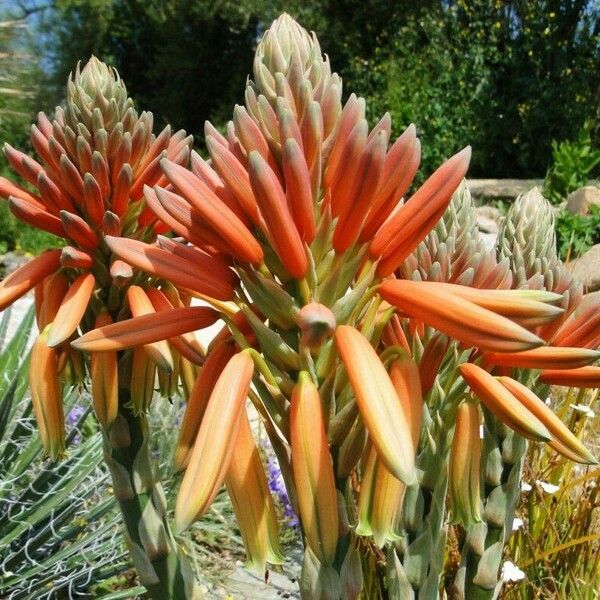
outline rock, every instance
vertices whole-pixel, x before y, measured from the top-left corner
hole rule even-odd
[[[600,290],[600,243],[591,248],[582,256],[573,260],[565,265],[569,272],[581,281],[587,291],[593,291]]]
[[[18,268],[31,260],[31,257],[21,254],[13,252],[9,252],[5,254],[0,256],[0,274],[2,278],[6,277]]]
[[[482,240],[486,249],[487,250],[491,250],[495,247],[497,240],[497,233],[487,233],[483,232],[479,235]]]
[[[483,201],[487,199],[505,199],[511,201],[515,199],[518,195],[525,193],[534,187],[541,187],[543,184],[543,180],[539,179],[519,180],[521,179],[468,179],[467,183],[472,196]]]
[[[498,233],[500,224],[503,218],[501,211],[497,208],[492,206],[482,206],[475,209],[478,229],[485,233]]]
[[[585,186],[571,193],[567,199],[567,209],[570,213],[578,215],[584,215],[588,214],[590,205],[594,205],[600,207],[600,188],[595,186]]]

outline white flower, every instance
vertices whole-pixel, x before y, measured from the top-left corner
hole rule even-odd
[[[575,410],[583,414],[587,417],[592,418],[595,416],[595,412],[588,406],[581,404],[570,404],[570,407]]]
[[[540,480],[536,480],[536,483],[541,487],[543,491],[549,494],[553,494],[559,491],[560,487],[556,485],[546,482]]]
[[[516,582],[525,579],[526,575],[520,568],[510,561],[505,561],[502,566],[501,577],[503,582]]]
[[[532,486],[526,482],[521,482],[521,491],[524,492],[528,492],[532,490]]]
[[[513,520],[512,531],[516,531],[523,527],[524,523],[522,519],[515,517]]]

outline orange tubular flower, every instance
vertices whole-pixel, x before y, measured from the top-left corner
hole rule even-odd
[[[508,366],[521,368],[540,369],[574,369],[588,365],[596,361],[600,356],[600,352],[583,348],[556,347],[550,346],[541,347],[516,353],[489,353],[485,355],[485,360],[490,364],[501,366]]]
[[[419,370],[422,392],[425,396],[433,386],[441,364],[444,359],[450,342],[447,337],[438,333],[431,338],[425,347],[419,363]]]
[[[47,345],[48,327],[38,337],[32,349],[30,373],[30,388],[33,408],[40,435],[42,445],[47,455],[53,459],[61,458],[65,448],[65,433],[62,400],[57,364],[58,360],[57,351]]]
[[[357,241],[363,224],[366,219],[374,197],[377,192],[383,170],[388,141],[388,135],[381,130],[367,143],[352,178],[352,184],[348,192],[343,205],[339,207],[339,219],[333,237],[332,244],[337,253],[343,253]]]
[[[155,312],[146,315],[104,326],[89,332],[70,343],[72,347],[81,351],[99,351],[120,350],[148,344],[183,334],[192,331],[200,330],[213,324],[219,317],[218,313],[209,307],[186,307],[166,312]]]
[[[316,234],[310,175],[306,159],[296,139],[287,139],[284,144],[282,157],[283,169],[285,177],[287,202],[291,210],[294,221],[303,240],[310,245]]]
[[[481,449],[479,412],[477,406],[469,402],[462,402],[458,409],[455,428],[449,462],[449,487],[454,521],[467,525],[481,521],[480,474]]]
[[[360,535],[372,535],[378,546],[383,547],[386,541],[397,541],[399,537],[399,529],[404,496],[407,487],[390,472],[378,456],[374,446],[371,446],[366,463],[359,500],[359,520],[356,531]],[[423,402],[417,364],[406,354],[395,360],[390,367],[390,377],[401,403],[410,428],[411,440],[416,451],[418,447],[421,429]]]
[[[420,162],[420,143],[416,136],[416,128],[412,123],[400,137],[396,140],[387,153],[380,180],[380,184],[370,207],[367,219],[360,236],[360,242],[369,242],[396,206],[399,199],[404,196],[415,176]]]
[[[208,402],[218,378],[226,365],[236,352],[235,344],[225,340],[213,348],[203,365],[188,400],[182,422],[174,458],[174,471],[181,471],[187,466],[191,450],[199,428],[204,416]]]
[[[198,213],[201,220],[217,234],[228,246],[231,254],[242,260],[258,266],[263,261],[263,253],[259,244],[244,224],[231,209],[198,178],[192,173],[180,166],[165,160],[162,164],[163,171],[176,190],[186,198]]]
[[[556,331],[551,340],[552,344],[558,346],[576,346],[595,349],[600,345],[600,298],[595,294],[590,294],[585,296],[576,310],[572,312]]]
[[[66,276],[61,272],[57,272],[45,278],[35,289],[35,299],[36,319],[40,330],[43,331],[46,327],[54,321],[57,313],[69,288],[69,282]]]
[[[498,419],[523,436],[536,441],[550,441],[552,437],[545,424],[540,421],[538,417],[525,407],[501,382],[484,370],[476,365],[469,363],[460,365],[460,373],[473,392]]]
[[[48,345],[51,347],[59,346],[75,332],[86,310],[96,282],[94,276],[90,273],[77,277],[67,292],[56,315],[52,326],[48,335]]]
[[[379,292],[382,297],[403,312],[414,318],[424,322],[468,345],[491,351],[518,352],[541,346],[544,342],[535,335],[506,318],[479,306],[453,293],[451,284],[437,284],[431,285],[427,282],[416,282],[405,280],[390,280],[382,283],[379,287]],[[442,295],[444,289],[446,293]]]
[[[123,260],[151,274],[161,278],[167,279],[175,284],[191,291],[210,296],[223,300],[227,300],[232,296],[235,283],[235,276],[223,263],[208,255],[199,260],[192,262],[156,247],[145,244],[136,240],[107,236],[105,240],[110,249]]]
[[[256,150],[249,153],[249,171],[252,188],[257,199],[263,216],[265,220],[277,254],[291,276],[297,279],[303,278],[308,268],[308,264],[303,243],[288,206],[285,194],[277,177],[261,155]]]
[[[51,250],[45,252],[14,272],[0,283],[0,310],[4,310],[8,306],[35,287],[39,283],[59,268],[61,252],[60,250]]]
[[[416,475],[414,469],[414,459],[415,451],[411,438],[410,427],[395,389],[383,365],[369,342],[360,332],[349,326],[341,326],[336,329],[335,337],[337,348],[353,388],[362,418],[380,457],[393,475],[409,486],[416,482]]]
[[[219,377],[209,399],[177,498],[175,510],[175,523],[178,530],[183,531],[195,520],[201,517],[216,495],[226,476],[244,413],[244,408],[254,370],[252,358],[245,352],[241,352],[231,358]]]
[[[471,149],[467,147],[443,164],[410,199],[380,230],[373,239],[369,249],[370,257],[375,260],[382,259],[379,264],[378,272],[382,277],[391,274],[425,237],[444,212],[454,192],[465,175],[470,161]]]
[[[450,293],[476,304],[481,307],[518,322],[541,324],[553,320],[563,312],[562,308],[553,304],[562,300],[564,296],[541,290],[516,290],[494,289],[483,289],[448,283],[428,282],[422,284],[434,290],[438,289],[441,294]]]
[[[239,525],[247,555],[247,565],[260,575],[264,575],[267,563],[283,564],[283,557],[279,546],[277,517],[258,449],[254,440],[247,415],[243,414],[226,477],[225,482]]]
[[[92,398],[95,412],[100,423],[105,427],[109,427],[116,418],[118,409],[118,382],[117,353],[108,351],[91,354],[91,370]],[[99,315],[96,320],[95,326],[100,327],[112,323],[112,319],[107,315]]]
[[[540,381],[552,385],[556,385],[568,387],[587,388],[600,388],[600,367],[596,366],[586,366],[581,368],[565,370],[561,369],[554,370],[552,369],[542,371],[540,377]]]
[[[336,553],[339,531],[339,522],[337,496],[333,468],[323,416],[319,392],[307,373],[301,372],[297,385],[293,388],[290,410],[290,431],[293,474],[298,496],[298,503],[304,531],[309,546],[323,564],[332,564]]]
[[[499,378],[500,383],[507,389],[534,415],[545,425],[552,436],[552,440],[548,441],[548,445],[571,460],[586,464],[598,464],[598,462],[579,440],[552,411],[549,407],[532,392],[529,388],[509,377],[504,376]]]

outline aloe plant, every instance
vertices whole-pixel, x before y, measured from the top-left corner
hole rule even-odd
[[[0,283],[0,308],[36,287],[36,315],[41,332],[34,345],[30,376],[33,406],[45,449],[54,458],[63,454],[65,381],[91,380],[93,408],[103,435],[104,453],[123,520],[126,543],[141,582],[153,599],[196,598],[197,584],[182,534],[208,511],[224,484],[232,501],[250,565],[260,573],[282,562],[277,516],[246,405],[249,398],[268,434],[301,527],[305,555],[299,589],[304,599],[353,599],[365,591],[370,597],[435,598],[440,590],[449,521],[463,527],[467,536],[457,586],[486,599],[494,594],[508,516],[513,508],[525,438],[545,443],[567,458],[589,465],[597,460],[534,394],[557,372],[597,384],[598,336],[576,310],[585,304],[576,286],[570,286],[559,263],[543,251],[549,241],[529,230],[544,228],[545,214],[537,201],[522,203],[523,219],[508,220],[504,234],[510,258],[486,250],[474,227],[473,205],[463,182],[471,156],[469,146],[448,159],[411,196],[407,195],[419,166],[422,146],[412,125],[391,144],[392,123],[388,113],[371,129],[365,118],[365,101],[352,94],[342,106],[342,83],[312,35],[285,14],[274,22],[257,47],[252,77],[223,134],[208,122],[204,128],[210,161],[192,152],[183,134],[151,136],[151,115],[137,115],[117,74],[93,59],[69,84],[66,112],[58,111],[53,124],[41,117],[32,138],[43,165],[7,146],[12,168],[38,189],[39,196],[0,178],[0,188],[17,217],[69,239],[69,247],[48,252]],[[152,457],[151,400],[156,380],[164,397],[183,389],[187,401],[174,454],[173,472],[182,472],[172,525],[162,483]],[[191,333],[220,319],[225,325],[204,350]],[[487,433],[482,444],[478,434],[483,415]],[[195,295],[211,306],[188,306]],[[161,455],[170,455],[169,442],[160,446]]]
[[[89,594],[93,587],[132,568],[117,528],[118,516],[108,490],[110,483],[108,473],[102,462],[102,450],[99,438],[90,432],[89,408],[80,411],[72,409],[81,406],[81,390],[74,388],[65,396],[65,411],[73,413],[74,418],[67,439],[68,458],[58,465],[50,461],[40,462],[43,450],[36,430],[27,388],[28,349],[32,331],[33,311],[29,311],[10,340],[6,336],[11,311],[2,316],[0,324],[0,367],[5,375],[0,381],[0,595],[4,598],[21,599]]]

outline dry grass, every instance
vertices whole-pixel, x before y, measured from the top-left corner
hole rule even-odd
[[[592,600],[600,598],[600,467],[576,465],[564,459],[545,446],[533,443],[529,450],[522,480],[532,485],[531,490],[523,492],[516,514],[523,522],[523,526],[515,532],[510,541],[508,558],[525,572],[527,578],[508,587],[503,597],[513,599],[549,598],[556,599]],[[598,390],[570,390],[556,392],[552,399],[554,410],[587,445],[596,457],[600,457],[600,407]],[[559,487],[553,494],[543,489],[553,489],[535,482],[541,481]],[[574,409],[572,405],[592,408],[593,415]]]

